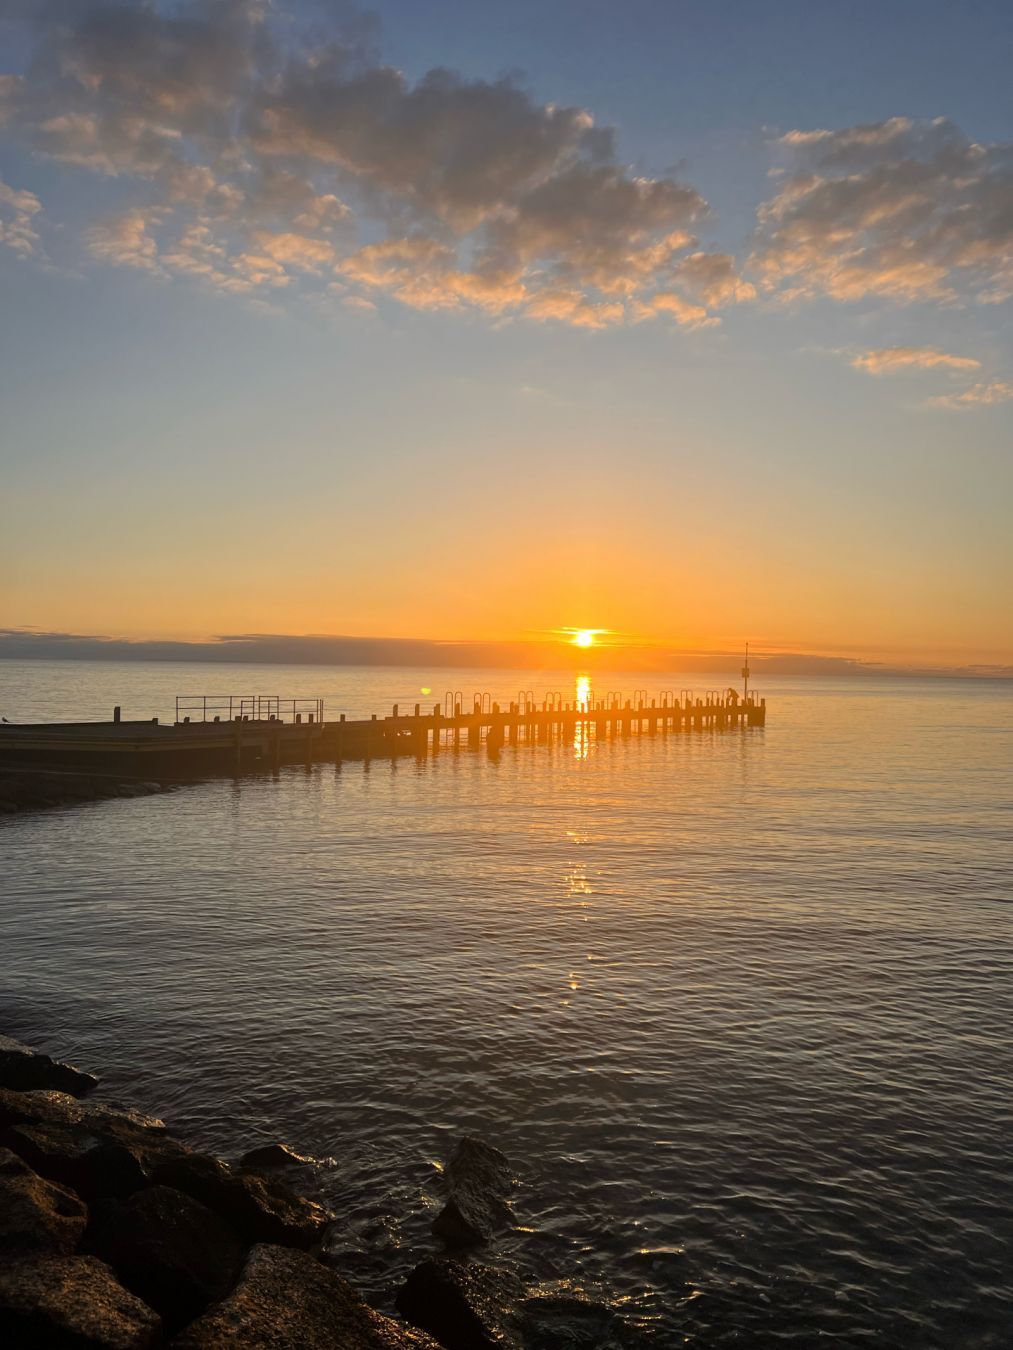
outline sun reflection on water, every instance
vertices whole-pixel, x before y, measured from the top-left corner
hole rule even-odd
[[[574,755],[576,759],[587,759],[589,754],[591,737],[591,728],[589,724],[584,722],[576,722],[574,730]],[[590,676],[586,674],[579,674],[576,679],[574,702],[576,708],[580,710],[589,708],[592,700],[592,689]]]

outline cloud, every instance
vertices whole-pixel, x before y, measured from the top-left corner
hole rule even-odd
[[[685,289],[712,308],[720,308],[732,303],[741,303],[756,299],[756,287],[741,277],[737,271],[735,261],[729,254],[696,252],[679,263],[675,270],[675,276]]]
[[[576,327],[599,329],[621,321],[625,314],[624,306],[617,302],[592,303],[578,290],[557,288],[541,290],[528,301],[526,312],[531,318],[562,321]]]
[[[0,243],[10,248],[16,253],[26,256],[35,252],[39,237],[35,229],[35,219],[41,210],[41,202],[32,192],[12,188],[0,177]]]
[[[327,264],[332,264],[335,256],[334,246],[328,241],[288,231],[273,233],[266,231],[255,231],[251,240],[258,250],[279,263],[309,271],[318,271]]]
[[[251,143],[260,154],[336,166],[357,182],[370,186],[394,215],[408,209],[415,217],[432,217],[466,233],[576,160],[595,160],[611,151],[610,134],[596,130],[590,115],[582,109],[538,104],[509,80],[471,82],[448,70],[434,69],[412,86],[398,70],[382,65],[362,68],[345,47],[337,46],[313,60],[291,59],[279,83],[258,90],[253,101]]]
[[[925,123],[898,117],[841,130],[791,131],[777,143],[788,164],[775,195],[761,206],[751,263],[766,290],[801,299],[824,295],[843,302],[881,296],[899,302],[969,298],[982,302],[996,302],[1013,295],[1013,147],[1006,144],[982,145],[972,141],[943,117]]]
[[[261,0],[183,0],[171,9],[112,0],[7,5],[26,26],[32,51],[26,73],[0,77],[0,121],[7,134],[49,159],[118,180],[116,212],[91,226],[84,241],[95,259],[245,294],[263,289],[327,287],[335,275],[372,305],[380,292],[416,308],[478,311],[597,328],[663,312],[690,326],[708,321],[715,308],[754,297],[728,255],[701,252],[694,232],[707,217],[707,203],[693,187],[670,176],[634,173],[619,159],[613,129],[597,125],[588,109],[540,101],[513,79],[484,80],[437,68],[414,81],[376,57],[369,23],[328,18],[322,31],[302,32],[293,15]]]
[[[930,400],[932,406],[953,410],[967,410],[975,407],[996,405],[1013,400],[1013,381],[994,380],[978,383],[959,393],[939,396]]]
[[[908,347],[898,346],[869,351],[854,358],[851,363],[854,368],[873,375],[879,375],[903,371],[942,368],[957,372],[979,369],[981,364],[978,360],[945,353],[929,347]]]
[[[87,233],[87,244],[92,255],[103,262],[155,272],[161,272],[157,259],[158,251],[156,241],[149,231],[152,224],[157,218],[157,213],[137,209],[127,211],[94,226]]]
[[[674,292],[659,292],[646,301],[640,302],[636,309],[636,317],[640,320],[656,318],[664,315],[673,319],[679,326],[688,327],[713,326],[719,324],[720,320],[709,315],[708,311],[704,306],[695,304]]]

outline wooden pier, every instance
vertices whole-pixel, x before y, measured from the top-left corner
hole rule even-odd
[[[409,756],[423,758],[447,750],[547,744],[555,740],[598,739],[764,727],[767,701],[729,691],[698,697],[668,693],[649,699],[644,690],[632,698],[613,697],[567,702],[551,694],[538,703],[525,695],[503,707],[484,693],[467,702],[454,694],[425,712],[420,703],[405,712],[396,704],[388,716],[326,721],[320,700],[282,700],[272,696],[217,699],[202,695],[177,699],[176,722],[120,721],[118,708],[112,721],[0,726],[0,766],[34,764],[70,770],[90,769],[151,779],[179,779],[276,767],[289,763],[335,762]]]

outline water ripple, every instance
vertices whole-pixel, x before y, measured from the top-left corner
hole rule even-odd
[[[536,1283],[615,1298],[632,1333],[659,1347],[836,1343],[893,1347],[1007,1347],[1011,1338],[1013,1003],[1010,840],[1009,698],[998,685],[797,682],[772,695],[767,731],[592,743],[586,759],[559,745],[391,764],[324,766],[2,822],[0,1014],[11,1031],[102,1071],[109,1093],[162,1112],[204,1144],[230,1153],[277,1136],[330,1160],[319,1180],[344,1217],[340,1259],[376,1300],[387,1303],[400,1275],[433,1247],[427,1228],[440,1193],[435,1162],[466,1129],[490,1137],[516,1162],[520,1226],[498,1253]],[[353,694],[376,707],[400,673],[358,672]]]

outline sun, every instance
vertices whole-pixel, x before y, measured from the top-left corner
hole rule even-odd
[[[594,630],[579,630],[574,634],[573,641],[574,645],[584,649],[592,647],[595,635]]]

